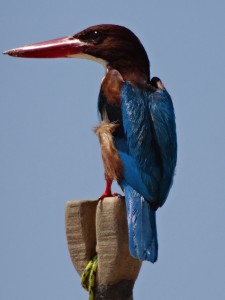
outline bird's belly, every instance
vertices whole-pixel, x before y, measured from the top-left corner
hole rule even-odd
[[[102,122],[99,126],[95,128],[95,132],[99,138],[102,156],[105,172],[105,174],[106,178],[107,178],[121,182],[121,181],[123,177],[123,166],[119,155],[114,143],[114,140],[112,135],[115,131],[118,126],[117,124],[111,123]]]

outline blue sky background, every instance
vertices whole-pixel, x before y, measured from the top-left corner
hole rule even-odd
[[[157,212],[159,240],[159,259],[156,264],[144,263],[134,290],[135,299],[148,300],[183,299],[225,300],[225,88],[225,60],[225,4],[223,0],[211,1],[195,0],[185,1],[172,0],[152,1],[79,1],[55,1],[11,0],[1,2],[0,21],[0,50],[2,51],[26,44],[73,34],[91,25],[103,23],[113,23],[127,26],[136,33],[143,43],[151,61],[151,74],[161,78],[172,96],[176,112],[179,150],[175,182],[165,206]],[[64,220],[65,204],[68,199],[96,199],[104,190],[104,177],[98,141],[91,129],[97,124],[97,98],[101,79],[105,73],[101,66],[89,61],[68,59],[48,60],[18,59],[1,55],[0,60],[0,207],[0,300],[74,299],[83,300],[89,296],[80,286],[79,278],[72,266],[66,244]],[[115,184],[114,190],[119,191]]]

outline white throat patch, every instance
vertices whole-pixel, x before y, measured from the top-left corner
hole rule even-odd
[[[88,54],[71,54],[73,55],[69,55],[68,57],[73,58],[78,58],[90,60],[94,61],[101,64],[107,72],[107,66],[108,62],[100,58],[97,58]]]

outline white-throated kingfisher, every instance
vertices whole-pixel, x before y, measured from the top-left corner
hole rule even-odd
[[[164,204],[172,184],[177,158],[177,144],[175,119],[173,105],[169,95],[160,79],[156,77],[150,78],[150,63],[145,50],[139,39],[127,28],[116,25],[97,25],[88,28],[72,36],[20,47],[4,52],[6,54],[17,57],[32,58],[82,58],[94,60],[101,63],[105,67],[106,72],[101,85],[98,101],[98,106],[101,122],[95,131],[99,138],[105,172],[106,184],[106,190],[100,198],[111,196],[111,181],[116,180],[124,192],[126,204],[129,236],[129,246],[131,255],[140,260],[157,261],[158,249],[156,222],[156,210]]]

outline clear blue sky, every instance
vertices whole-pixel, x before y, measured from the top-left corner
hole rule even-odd
[[[224,0],[210,1],[197,0],[183,1],[174,0],[168,1],[86,1],[53,1],[13,0],[1,2],[0,23],[1,51],[26,44],[73,34],[91,25],[103,23],[113,23],[127,26],[137,34],[143,43],[151,61],[151,74],[161,77],[172,96],[176,112],[179,150],[175,182],[166,204],[157,214],[159,238],[159,259],[156,264],[144,263],[133,293],[136,299],[173,300],[207,299],[225,300],[225,294],[225,80],[225,4]],[[97,124],[97,98],[101,79],[104,73],[101,66],[89,61],[70,59],[46,60],[27,60],[2,56],[0,58],[0,80],[1,86],[0,109],[0,238],[0,299],[8,300],[71,299],[85,300],[89,296],[80,286],[79,278],[72,266],[67,248],[64,224],[65,201],[72,199],[95,199],[102,193],[104,186],[104,177],[98,141],[91,129]],[[119,191],[115,184],[114,190]]]

